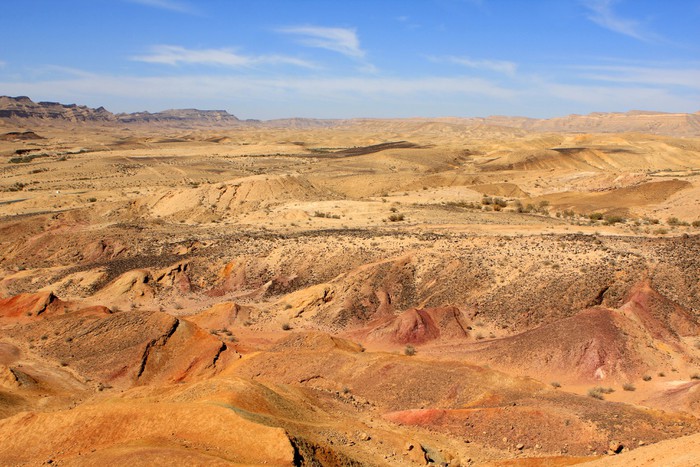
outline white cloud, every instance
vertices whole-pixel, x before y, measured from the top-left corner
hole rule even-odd
[[[588,79],[602,81],[624,83],[631,83],[658,86],[679,86],[698,89],[700,90],[700,68],[647,67],[637,66],[603,66],[580,66],[574,68],[586,71],[589,71],[581,76]]]
[[[155,99],[174,101],[184,96],[191,101],[214,100],[218,102],[245,99],[260,102],[280,99],[285,101],[315,99],[328,101],[343,99],[368,103],[380,98],[385,100],[398,97],[404,103],[407,99],[458,95],[507,101],[515,96],[515,92],[481,79],[465,77],[386,78],[342,77],[336,78],[283,76],[272,78],[237,76],[209,76],[203,75],[152,77],[118,76],[85,74],[87,75],[33,82],[20,81],[12,82],[0,82],[0,87],[5,92],[35,96],[48,96],[52,99],[65,99],[83,102],[97,100],[103,103],[114,100],[151,101]],[[288,115],[303,112],[304,109],[290,109]],[[367,114],[372,115],[373,111],[368,107]]]
[[[517,68],[517,64],[509,61],[482,59],[476,60],[465,57],[447,56],[449,57],[430,57],[431,60],[438,62],[446,62],[464,66],[472,69],[493,71],[511,76],[515,75]]]
[[[250,56],[238,54],[229,49],[187,49],[181,46],[165,45],[158,45],[151,48],[151,54],[130,57],[135,61],[170,65],[191,64],[208,65],[230,67],[250,67],[263,64],[284,64],[307,68],[317,68],[310,62],[292,57],[277,55],[268,55]]]
[[[126,0],[132,3],[135,3],[151,7],[172,11],[181,13],[192,14],[196,14],[197,10],[192,6],[182,1],[176,0]]]
[[[590,111],[606,111],[645,110],[678,111],[692,112],[693,110],[688,108],[689,103],[687,97],[671,93],[667,90],[662,88],[653,88],[640,86],[634,87],[571,85],[566,84],[550,83],[545,90],[553,97],[584,105]]]
[[[299,26],[297,27],[287,27],[278,29],[278,32],[300,36],[299,42],[306,46],[325,49],[340,53],[347,56],[360,59],[365,56],[365,52],[361,49],[359,40],[355,29],[312,26]]]
[[[660,38],[652,33],[644,31],[644,30],[638,21],[622,18],[617,16],[612,7],[617,0],[584,0],[583,4],[590,12],[587,18],[602,27],[609,30],[641,41],[650,42],[656,41]]]

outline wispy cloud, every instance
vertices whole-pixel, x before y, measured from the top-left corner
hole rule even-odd
[[[183,64],[191,65],[195,64],[228,67],[250,67],[265,64],[277,64],[290,65],[307,68],[318,68],[312,63],[298,58],[281,55],[264,55],[252,56],[239,54],[230,49],[223,48],[219,49],[188,49],[180,46],[168,45],[158,45],[152,47],[149,54],[130,57],[135,61],[169,65],[173,66]]]
[[[243,76],[222,76],[200,75],[143,77],[87,74],[80,76],[76,72],[75,76],[29,82],[25,81],[0,81],[0,88],[6,92],[33,95],[52,95],[56,98],[66,97],[72,100],[87,100],[79,96],[101,96],[106,101],[114,98],[146,101],[155,99],[170,100],[185,93],[190,100],[237,100],[244,96],[257,102],[265,102],[271,99],[338,99],[347,98],[355,101],[359,98],[364,102],[371,102],[376,98],[398,97],[404,101],[418,96],[469,96],[507,101],[515,96],[514,91],[497,85],[487,80],[469,77],[424,77],[420,78],[376,77],[315,77],[281,76],[270,78]]]
[[[459,65],[474,69],[492,71],[505,74],[511,76],[515,75],[517,68],[517,64],[513,62],[500,60],[480,59],[477,60],[466,57],[449,56],[445,57],[429,57],[430,60],[435,62],[450,63]]]
[[[227,108],[252,118],[274,118],[284,116],[335,117],[343,118],[353,114],[366,116],[419,114],[452,112],[456,115],[487,115],[493,112],[534,116],[556,112],[561,114],[642,109],[678,112],[695,112],[700,94],[696,88],[673,87],[638,84],[621,86],[617,83],[577,84],[543,78],[538,81],[526,76],[525,81],[499,85],[490,80],[466,76],[386,77],[317,77],[286,75],[271,77],[236,75],[137,76],[81,73],[77,70],[67,70],[66,76],[59,78],[56,73],[45,75],[51,78],[29,80],[20,78],[0,79],[0,89],[8,95],[29,95],[40,99],[59,100],[106,106],[114,111],[130,111],[146,107],[150,110],[161,108],[191,106],[195,107],[212,106]],[[329,109],[329,101],[341,104]]]
[[[4,65],[5,67],[7,63],[4,61],[0,60],[0,68],[4,67]]]
[[[660,40],[659,36],[651,32],[646,31],[638,21],[619,17],[613,10],[613,6],[618,0],[583,0],[583,4],[589,11],[588,19],[600,26],[611,31],[645,42],[654,42]]]
[[[180,13],[191,14],[198,14],[198,10],[193,6],[183,1],[177,0],[126,0],[126,1],[147,6]]]
[[[700,90],[700,68],[675,68],[671,66],[667,67],[623,66],[593,65],[587,66],[578,66],[573,68],[585,71],[583,78],[600,81],[641,84],[645,85],[660,86],[680,86],[690,88],[694,88]]]
[[[361,49],[359,40],[355,29],[331,27],[309,26],[298,26],[294,27],[279,28],[277,32],[294,35],[299,37],[299,42],[306,46],[330,50],[351,57],[360,59],[365,57],[365,51]]]

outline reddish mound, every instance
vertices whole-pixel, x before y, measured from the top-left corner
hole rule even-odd
[[[635,286],[630,292],[625,304],[620,310],[639,319],[651,336],[670,344],[675,344],[678,348],[678,337],[697,336],[700,332],[700,326],[697,319],[689,312],[660,294],[652,288],[648,280]]]
[[[457,307],[437,307],[439,308],[410,309],[397,316],[384,318],[371,322],[366,329],[351,333],[370,342],[378,342],[400,344],[420,344],[440,338],[444,339],[463,338],[467,336],[465,317]]]
[[[583,310],[574,316],[512,336],[470,345],[465,352],[474,361],[490,365],[503,370],[540,379],[547,377],[563,382],[586,382],[608,379],[624,382],[631,381],[650,371],[671,370],[670,350],[687,358],[688,352],[678,337],[696,335],[699,328],[696,320],[690,313],[653,290],[647,281],[633,287],[627,302],[617,311],[600,307]]]
[[[632,360],[633,352],[626,345],[619,316],[612,310],[600,308],[594,308],[583,311],[572,317],[513,336],[477,344],[472,347],[468,355],[477,361],[520,374],[542,377],[544,371],[548,375],[563,375],[566,380],[585,381],[631,375],[640,363]]]
[[[43,318],[71,313],[85,315],[105,316],[111,313],[106,307],[99,306],[85,307],[77,303],[62,301],[51,292],[40,292],[33,294],[21,294],[5,299],[0,299],[0,324],[24,323]]]
[[[16,335],[35,345],[34,351],[43,358],[63,362],[81,374],[102,383],[121,386],[161,381],[182,381],[206,374],[212,376],[229,358],[237,358],[238,354],[228,349],[223,342],[195,325],[160,312],[132,312],[117,313],[104,317],[82,317],[76,320],[70,315],[39,321],[13,330]]]

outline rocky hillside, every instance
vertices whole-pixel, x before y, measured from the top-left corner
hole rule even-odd
[[[603,113],[597,112],[586,115],[576,115],[576,114],[548,119],[535,119],[519,117],[489,117],[482,120],[486,123],[525,129],[533,131],[560,132],[591,132],[600,133],[633,132],[682,136],[693,136],[700,135],[700,112],[692,113],[673,113],[638,111],[631,111],[623,113]]]
[[[23,96],[18,97],[0,96],[0,118],[14,121],[18,121],[30,119],[35,120],[54,120],[72,122],[113,122],[117,120],[114,114],[101,107],[95,109],[84,106],[79,106],[75,104],[62,104],[54,102],[41,102],[35,103],[29,97]]]
[[[190,122],[194,121],[202,123],[235,123],[240,122],[238,118],[224,110],[209,110],[187,109],[171,109],[160,112],[152,113],[146,111],[127,114],[126,113],[118,114],[117,117],[120,122],[129,123],[173,123]]]
[[[93,108],[71,104],[62,104],[54,102],[35,102],[25,96],[14,97],[6,96],[0,96],[0,119],[5,119],[14,123],[52,121],[58,122],[121,123],[193,123],[208,124],[237,123],[240,119],[223,110],[173,109],[155,113],[143,112],[114,114],[103,107]]]

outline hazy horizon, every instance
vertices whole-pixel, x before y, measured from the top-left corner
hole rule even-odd
[[[33,101],[54,101],[105,108],[115,113],[189,108],[225,110],[241,119],[312,118],[407,118],[513,116],[545,118],[594,112],[624,112],[632,110],[694,113],[700,109],[700,37],[696,25],[700,15],[700,0],[689,0],[661,4],[652,1],[610,0],[539,0],[531,2],[483,0],[434,0],[422,2],[360,1],[349,3],[303,0],[296,2],[279,1],[233,2],[170,0],[119,0],[55,2],[32,0],[5,3],[5,47],[0,52],[0,94],[29,96]]]

